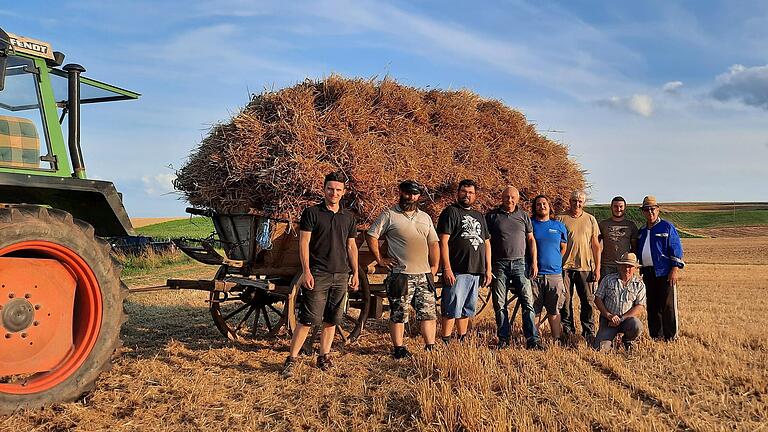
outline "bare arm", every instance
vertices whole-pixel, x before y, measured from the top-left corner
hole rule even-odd
[[[621,316],[622,321],[627,318],[632,317],[638,317],[641,311],[645,308],[644,305],[640,304],[636,304],[625,313]]]
[[[526,237],[528,248],[531,254],[531,259],[532,267],[531,278],[535,278],[538,274],[537,248],[535,240],[533,233],[527,233]]]
[[[445,282],[449,285],[455,284],[455,276],[452,271],[449,258],[449,250],[448,241],[451,235],[447,234],[439,234],[440,255],[443,271],[443,275]]]
[[[347,238],[347,249],[348,261],[352,270],[352,274],[350,282],[350,286],[353,290],[357,290],[359,283],[358,251],[355,238]]]
[[[314,279],[310,272],[309,255],[309,246],[312,234],[311,231],[299,231],[299,254],[302,271],[302,277],[300,283],[308,289],[314,289]]]
[[[601,256],[601,244],[596,233],[592,238],[591,247],[593,255],[595,262],[595,270],[594,268],[595,276],[595,280],[600,280]]]
[[[396,262],[394,259],[388,257],[386,258],[382,257],[380,250],[380,243],[379,239],[368,234],[366,234],[366,241],[371,252],[375,259],[377,264],[390,270],[395,266]]]
[[[433,277],[437,272],[439,267],[440,259],[440,246],[439,242],[433,242],[429,244],[428,255],[429,263]]]
[[[564,256],[566,252],[567,248],[567,243],[562,243],[561,241],[561,256]]]

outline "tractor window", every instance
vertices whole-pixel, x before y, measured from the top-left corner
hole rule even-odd
[[[10,167],[32,169],[53,169],[52,163],[40,159],[50,159],[50,148],[48,144],[47,133],[43,120],[38,83],[35,73],[33,61],[21,57],[9,56],[6,68],[5,88],[0,93],[0,167]]]

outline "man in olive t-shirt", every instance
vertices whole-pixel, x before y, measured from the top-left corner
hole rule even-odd
[[[563,338],[568,338],[575,333],[572,298],[575,290],[578,294],[580,301],[580,319],[582,326],[582,334],[590,347],[595,335],[594,315],[594,284],[600,277],[600,261],[599,226],[594,216],[583,211],[586,195],[581,191],[574,191],[571,195],[569,202],[570,206],[568,213],[556,217],[565,225],[568,233],[568,238],[566,250],[563,260],[563,277],[566,290],[566,299],[561,311],[563,331]]]
[[[630,252],[636,253],[636,246],[638,234],[638,229],[634,222],[625,218],[626,202],[622,196],[612,198],[611,205],[612,216],[604,220],[599,223],[600,233],[600,239],[602,242],[601,265],[600,278],[602,279],[609,274],[618,272],[618,266],[616,262],[624,254]]]

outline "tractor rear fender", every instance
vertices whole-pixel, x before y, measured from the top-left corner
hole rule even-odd
[[[135,235],[131,222],[123,205],[121,197],[111,182],[103,181],[10,173],[0,173],[0,203],[7,204],[25,204],[44,205],[63,210],[69,213],[74,217],[87,222],[94,227],[96,235],[106,237]]]

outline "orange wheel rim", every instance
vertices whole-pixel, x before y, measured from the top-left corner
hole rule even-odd
[[[0,393],[15,394],[31,394],[48,390],[60,384],[77,371],[85,361],[95,345],[101,327],[103,308],[103,302],[99,283],[92,269],[83,258],[69,248],[52,242],[41,240],[34,240],[17,243],[0,249],[0,257],[11,254],[18,255],[28,255],[57,260],[67,268],[77,282],[75,294],[73,332],[73,348],[67,356],[51,371],[34,374],[19,383],[0,383]]]

